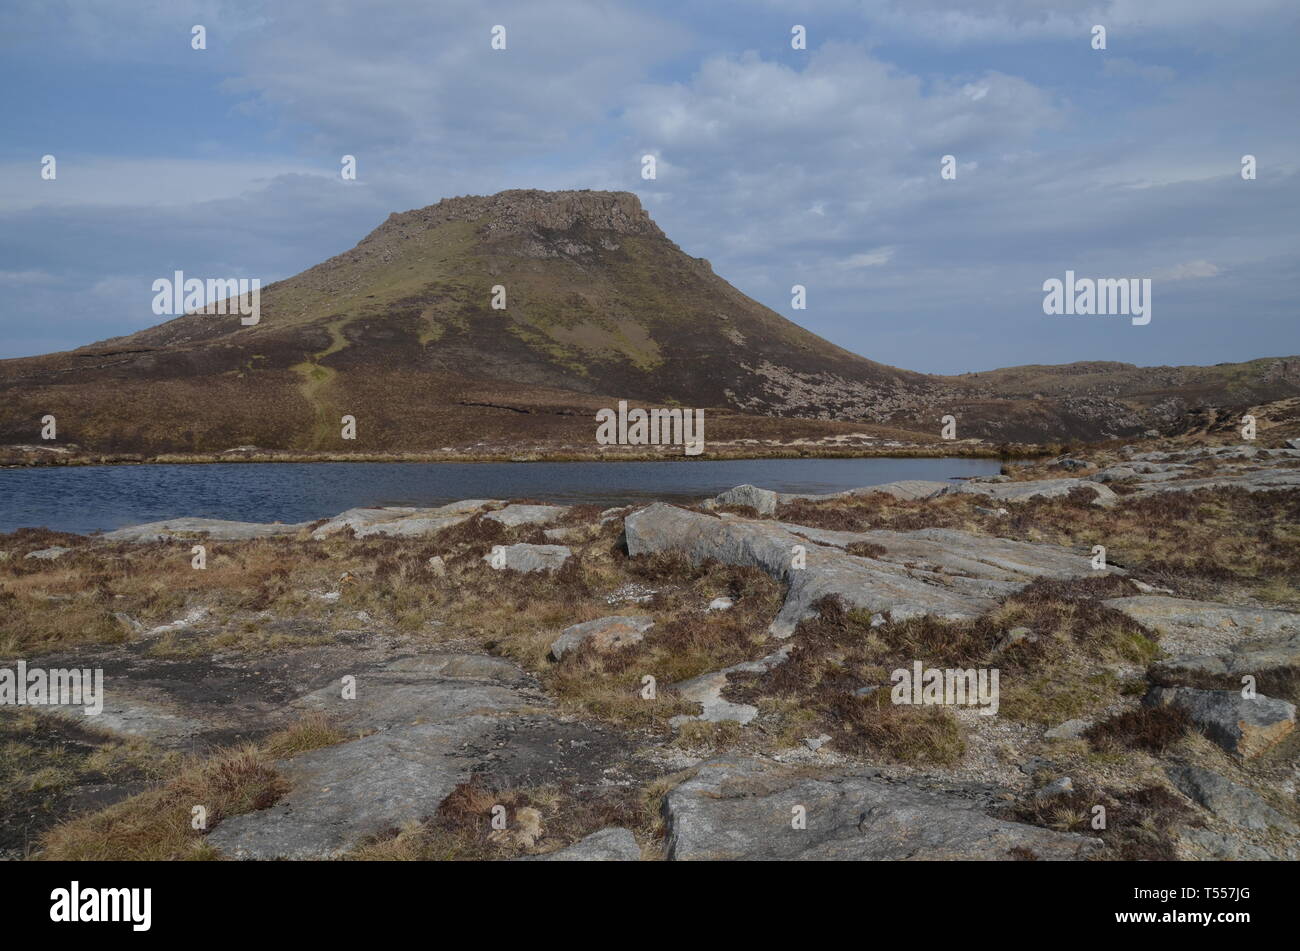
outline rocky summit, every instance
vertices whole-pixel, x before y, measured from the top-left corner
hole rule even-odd
[[[100,670],[104,682],[92,716],[85,696],[0,709],[0,735],[13,768],[0,773],[0,852],[6,858],[298,859],[1072,861],[1300,859],[1295,783],[1300,667],[1300,591],[1295,587],[1300,503],[1292,451],[1239,453],[1208,445],[1078,452],[955,485],[909,481],[820,496],[738,486],[710,499],[602,507],[474,498],[435,507],[367,507],[296,525],[179,518],[87,536],[31,530],[0,537],[0,691],[17,689],[10,670]],[[193,546],[205,547],[206,568],[192,566]]]

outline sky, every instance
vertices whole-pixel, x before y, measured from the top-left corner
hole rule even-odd
[[[629,2],[618,0],[211,0],[6,0],[0,8],[0,359],[63,350],[161,323],[151,309],[153,280],[169,276],[285,278],[353,246],[392,212],[512,188],[632,190],[671,239],[741,290],[832,342],[877,361],[931,373],[959,373],[1015,365],[1114,360],[1146,365],[1210,364],[1300,353],[1300,56],[1300,5],[1293,0],[737,0]],[[1044,314],[1044,283],[1078,277],[1151,279],[1151,322],[1138,326],[1126,317]],[[792,309],[792,286],[806,287],[806,309]],[[341,176],[343,155],[356,157],[356,179]],[[655,179],[643,178],[643,155],[656,156]],[[493,27],[505,26],[505,49],[492,49]],[[804,27],[807,48],[793,49],[793,27]],[[203,26],[207,48],[193,49],[194,26]],[[1255,177],[1242,177],[1244,155],[1255,156]],[[956,177],[941,176],[943,156],[951,156]]]

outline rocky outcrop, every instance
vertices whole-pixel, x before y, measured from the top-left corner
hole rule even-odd
[[[113,542],[144,543],[194,538],[201,535],[210,540],[230,541],[274,537],[294,536],[307,527],[308,523],[287,524],[273,523],[253,523],[215,519],[184,517],[117,529],[100,536],[101,540]]]
[[[360,737],[278,761],[276,769],[289,785],[289,792],[269,808],[224,819],[207,838],[228,857],[252,859],[333,858],[347,853],[372,836],[432,816],[450,791],[498,757],[515,762],[516,767],[552,763],[559,757],[559,744],[582,750],[590,741],[576,737],[561,739],[563,723],[536,710],[547,702],[529,686],[522,670],[508,661],[483,655],[430,654],[405,657],[355,675],[354,693],[345,696],[340,682],[313,692],[291,704],[298,711],[321,711]],[[542,738],[530,741],[522,725],[538,721]]]
[[[1216,655],[1182,655],[1164,659],[1153,664],[1148,671],[1149,679],[1160,685],[1185,685],[1228,689],[1240,687],[1246,675],[1259,680],[1300,679],[1300,634],[1289,637],[1256,639],[1236,645],[1230,652]]]
[[[1260,469],[1248,471],[1234,470],[1221,471],[1212,476],[1196,479],[1179,479],[1139,483],[1136,487],[1139,494],[1173,491],[1194,491],[1200,489],[1238,488],[1251,492],[1282,490],[1300,487],[1300,469]]]
[[[512,528],[527,525],[542,525],[549,524],[559,519],[568,511],[568,507],[547,505],[512,504],[497,510],[486,513],[484,517]]]
[[[903,480],[827,494],[780,493],[746,484],[727,490],[705,504],[709,508],[721,506],[752,507],[762,516],[775,514],[779,505],[800,501],[821,502],[868,496],[874,493],[880,493],[902,500],[914,500],[931,498],[951,487],[950,483],[925,480]]]
[[[1146,705],[1156,707],[1167,706],[1183,711],[1201,730],[1205,735],[1227,751],[1245,759],[1259,755],[1286,737],[1295,727],[1296,707],[1288,702],[1260,695],[1247,699],[1238,690],[1205,690],[1180,686],[1151,688],[1143,701]]]
[[[768,630],[777,637],[788,637],[800,621],[815,614],[812,606],[824,597],[838,596],[851,606],[900,619],[926,614],[956,619],[976,616],[991,608],[996,597],[1012,593],[1036,577],[1081,577],[1093,572],[1086,557],[1063,548],[981,537],[949,530],[847,533],[731,517],[716,518],[657,502],[628,516],[624,521],[628,551],[632,556],[676,550],[697,563],[712,559],[728,564],[755,566],[788,585],[786,600]],[[886,551],[877,557],[852,556],[842,549],[856,541],[877,545]]]
[[[393,728],[338,745],[308,752],[276,764],[277,770],[291,786],[290,792],[270,808],[225,819],[208,837],[208,841],[229,857],[243,859],[314,859],[338,857],[372,836],[433,814],[444,798],[468,776],[472,761],[459,752],[469,744],[486,741],[494,722],[489,716],[469,716],[442,722],[429,722]]]
[[[1105,604],[1160,634],[1165,648],[1174,653],[1205,653],[1231,648],[1247,638],[1300,634],[1300,614],[1257,607],[1244,607],[1158,595],[1142,595],[1106,600]]]
[[[700,675],[672,686],[672,690],[684,700],[701,704],[701,713],[694,715],[680,715],[671,719],[670,723],[675,729],[689,721],[700,721],[716,723],[730,721],[743,725],[749,723],[758,713],[758,709],[752,705],[734,703],[723,698],[722,694],[727,685],[729,676],[734,673],[762,673],[787,660],[791,649],[789,645],[757,661],[744,662],[719,670]]]
[[[1067,860],[1087,858],[1103,848],[1100,840],[997,819],[980,811],[973,802],[862,774],[813,779],[764,761],[731,756],[704,763],[693,777],[669,792],[664,801],[668,858],[678,860],[1008,860],[1028,858]]]
[[[1077,489],[1090,490],[1093,494],[1092,504],[1108,508],[1117,503],[1118,497],[1107,487],[1097,482],[1076,478],[1064,478],[1029,481],[994,483],[970,481],[954,486],[948,486],[942,494],[976,494],[1001,502],[1013,503],[1042,498],[1052,498],[1065,496]]]
[[[1232,825],[1258,831],[1277,829],[1290,834],[1297,833],[1296,824],[1271,807],[1255,793],[1210,770],[1193,765],[1172,766],[1166,770],[1171,781],[1180,791],[1219,818]]]
[[[502,504],[494,500],[471,499],[459,501],[432,508],[392,507],[350,509],[330,519],[312,532],[313,539],[323,539],[350,528],[358,538],[376,535],[400,537],[414,537],[431,535],[468,520],[485,509]]]

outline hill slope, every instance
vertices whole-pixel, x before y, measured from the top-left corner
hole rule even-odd
[[[669,240],[630,193],[510,191],[491,196],[448,199],[426,208],[393,215],[351,250],[262,290],[260,324],[244,328],[236,316],[191,314],[129,336],[48,356],[0,361],[0,443],[34,443],[44,413],[58,417],[60,438],[93,450],[122,452],[217,451],[243,444],[300,451],[423,451],[516,439],[541,444],[592,444],[594,411],[617,400],[722,410],[732,433],[772,430],[755,416],[822,420],[802,432],[844,430],[838,421],[895,426],[933,440],[944,412],[959,416],[962,435],[1025,441],[1131,435],[1157,424],[1169,429],[1206,400],[1274,398],[1300,393],[1300,361],[1247,364],[1234,371],[1175,368],[1153,382],[1150,372],[1115,364],[1005,370],[952,378],[932,377],[876,363],[831,344],[747,297]],[[339,419],[346,413],[358,419],[356,442],[341,441]],[[497,286],[505,288],[505,309],[491,306]]]

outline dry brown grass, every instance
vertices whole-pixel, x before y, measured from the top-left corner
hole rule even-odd
[[[1119,753],[1131,750],[1141,750],[1156,756],[1162,756],[1188,733],[1191,724],[1186,714],[1179,709],[1141,707],[1123,712],[1089,727],[1083,735],[1095,751],[1103,753]]]
[[[1108,510],[1066,499],[1037,500],[1014,506],[1007,520],[1005,537],[1089,548],[1097,544],[1106,545],[1108,562],[1131,569],[1150,582],[1173,590],[1181,596],[1199,598],[1251,597],[1291,606],[1300,605],[1300,489],[1257,493],[1234,488],[1160,493],[1128,498]]]
[[[304,715],[296,722],[264,739],[260,745],[262,752],[271,759],[281,759],[339,743],[355,737],[342,729],[325,714],[313,711]]]
[[[89,860],[93,861],[203,859],[215,858],[214,850],[204,841],[203,832],[192,828],[194,806],[204,806],[209,830],[226,817],[268,807],[288,789],[270,764],[267,755],[256,747],[249,745],[221,752],[205,760],[192,760],[168,782],[97,812],[61,824],[47,833],[40,858],[47,860]]]
[[[1188,597],[1252,597],[1284,605],[1300,605],[1300,489],[1255,494],[1241,489],[1203,489],[1192,492],[1169,492],[1123,498],[1120,504],[1108,509],[1093,505],[1091,490],[1081,490],[1061,498],[1032,500],[1007,506],[1008,516],[985,515],[975,509],[997,506],[975,495],[955,495],[920,501],[897,500],[881,493],[822,502],[802,501],[781,505],[776,516],[779,520],[832,530],[855,531],[882,529],[903,531],[940,527],[1030,542],[1046,542],[1087,549],[1098,543],[1107,547],[1108,562],[1138,571],[1144,579]],[[1038,472],[1037,476],[1062,476],[1062,472]],[[1017,469],[1018,476],[1035,474]]]
[[[174,756],[165,758],[169,777],[159,785],[106,808],[57,825],[46,834],[39,857],[48,860],[147,860],[210,859],[218,857],[203,837],[226,817],[267,808],[289,789],[275,769],[272,761],[334,744],[351,738],[322,714],[313,713],[258,743],[222,750],[206,758],[191,757],[178,762]],[[206,809],[206,829],[196,830],[192,825],[194,806]],[[92,765],[105,755],[115,755],[112,749],[90,757]]]
[[[1009,816],[1015,820],[1063,831],[1100,837],[1108,848],[1098,859],[1129,861],[1169,861],[1177,858],[1175,836],[1177,826],[1198,826],[1204,824],[1183,800],[1163,786],[1150,785],[1122,791],[1082,788],[1042,800],[1031,799],[1017,806]],[[1095,831],[1092,827],[1096,805],[1105,808],[1106,829]]]

